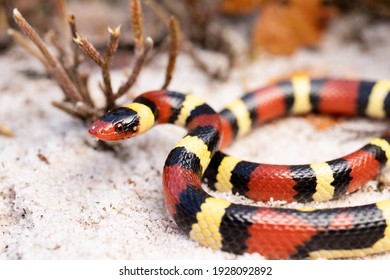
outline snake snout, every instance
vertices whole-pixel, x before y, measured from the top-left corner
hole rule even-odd
[[[93,122],[88,131],[91,136],[102,140],[106,140],[106,137],[110,134],[111,126],[112,126],[111,123],[106,122],[99,120],[97,120]]]

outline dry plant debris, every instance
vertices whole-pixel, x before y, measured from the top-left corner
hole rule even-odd
[[[254,24],[252,37],[254,49],[262,48],[273,54],[291,54],[300,47],[307,46],[312,46],[318,43],[326,26],[326,22],[337,14],[337,10],[332,7],[324,6],[321,0],[291,0],[286,4],[272,1],[263,5],[261,15]]]
[[[376,20],[378,16],[390,17],[390,2],[387,0],[360,0],[356,1],[340,0],[222,0],[221,12],[230,15],[240,15],[247,16],[251,14],[259,13],[252,28],[252,50],[264,50],[269,53],[277,55],[289,55],[301,47],[307,47],[314,46],[319,41],[328,21],[343,12],[358,11]]]
[[[243,1],[231,0],[224,0],[223,4],[221,8],[222,12],[229,14],[247,14],[260,9],[260,14],[255,21],[252,30],[252,50],[264,50],[271,54],[280,55],[290,55],[300,47],[313,46],[319,41],[329,19],[337,15],[337,9],[333,6],[324,5],[323,0],[290,0],[286,1],[276,0],[247,0]]]
[[[67,15],[66,6],[64,0],[56,0],[56,9],[62,23],[59,30],[49,32],[48,37],[52,46],[56,51],[56,56],[51,52],[48,46],[40,37],[34,29],[18,10],[14,9],[13,16],[16,23],[25,35],[13,29],[9,29],[9,33],[17,43],[38,59],[45,67],[50,75],[54,78],[64,93],[64,100],[60,102],[56,101],[51,102],[54,106],[84,121],[88,122],[99,117],[107,111],[116,107],[116,100],[127,93],[135,83],[147,56],[153,47],[153,40],[149,37],[144,38],[142,8],[140,0],[130,0],[131,13],[130,13],[135,45],[133,68],[127,79],[117,90],[113,89],[111,82],[110,63],[118,48],[121,31],[120,26],[113,28],[108,28],[109,38],[104,54],[100,53],[87,39],[78,33],[75,15]],[[99,108],[95,105],[91,97],[87,84],[89,74],[80,72],[79,67],[84,60],[84,55],[90,58],[101,70],[103,82],[99,84],[105,98],[105,107]],[[167,66],[163,88],[167,88],[171,79],[180,44],[180,31],[179,24],[175,18],[171,17],[169,21],[171,26],[170,31],[171,39],[169,61]]]
[[[169,21],[170,15],[174,15],[180,23],[183,32],[181,33],[182,47],[182,51],[186,52],[193,60],[198,67],[212,78],[222,80],[227,78],[231,69],[236,64],[236,54],[233,50],[232,42],[227,39],[225,26],[221,18],[220,7],[222,1],[190,0],[179,1],[173,0],[164,0],[160,1],[154,0],[144,0],[145,5],[149,7],[166,26],[170,26]],[[224,55],[227,61],[227,66],[215,67],[209,62],[204,60],[197,50],[198,48],[209,51],[215,52]]]
[[[306,116],[305,115],[305,120],[310,124],[318,131],[323,131],[331,128],[338,124],[342,123],[342,119],[333,116],[315,115],[310,114]]]
[[[13,133],[11,129],[4,125],[5,124],[0,123],[0,135],[10,137],[14,136],[13,135]]]
[[[245,15],[254,11],[255,10],[259,9],[264,2],[267,2],[264,0],[223,0],[221,6],[221,11],[226,14],[240,14]]]

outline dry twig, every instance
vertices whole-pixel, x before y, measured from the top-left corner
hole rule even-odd
[[[187,0],[183,1],[167,0],[162,1],[150,0],[144,0],[144,2],[170,30],[170,13],[174,14],[183,25],[186,33],[180,32],[182,44],[182,50],[189,54],[192,59],[199,69],[206,73],[213,78],[223,80],[229,75],[229,70],[235,62],[235,56],[229,43],[222,32],[223,28],[217,18],[220,1],[211,1]],[[203,48],[210,49],[225,54],[228,62],[226,69],[212,69],[211,65],[202,59],[196,49],[195,44]]]
[[[13,29],[8,29],[7,32],[9,36],[13,37],[16,43],[17,43],[30,53],[32,55],[40,61],[46,68],[50,67],[45,58],[34,45],[34,44],[23,36],[20,32]]]
[[[180,44],[180,29],[179,22],[173,17],[171,17],[170,22],[170,36],[171,38],[170,43],[170,47],[168,65],[166,71],[165,81],[162,87],[162,89],[166,89],[170,83],[172,78],[172,74],[174,70],[177,56],[179,52]]]
[[[140,1],[141,0],[132,0],[130,5],[131,7],[131,19],[134,36],[135,49],[136,55],[140,55],[143,51],[144,44],[143,25],[142,7]]]
[[[124,84],[121,85],[115,95],[115,99],[116,99],[124,95],[134,84],[141,70],[142,66],[145,61],[146,56],[153,47],[153,40],[149,37],[147,37],[144,44],[144,48],[142,53],[137,56],[136,55],[134,66],[132,70],[132,73]]]

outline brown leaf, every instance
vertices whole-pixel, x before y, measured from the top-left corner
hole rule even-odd
[[[316,115],[307,115],[305,118],[316,130],[321,131],[326,130],[338,124],[342,123],[342,120],[339,118],[334,117],[330,116]]]
[[[221,7],[221,11],[226,14],[246,14],[258,9],[263,2],[265,2],[265,0],[224,0],[222,3]]]
[[[317,0],[305,1],[307,0],[291,0],[288,5],[274,2],[265,4],[262,9],[261,15],[257,20],[253,29],[253,45],[255,49],[262,48],[273,54],[282,55],[287,55],[291,54],[298,48],[304,46],[310,46],[316,44],[320,39],[325,26],[324,22],[331,17],[335,15],[333,8],[329,8],[322,6],[321,1]]]
[[[0,135],[6,136],[8,137],[12,137],[13,135],[13,134],[12,130],[8,127],[0,123]]]

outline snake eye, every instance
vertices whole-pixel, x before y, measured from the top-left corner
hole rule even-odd
[[[120,134],[121,133],[125,132],[124,131],[124,126],[122,122],[118,122],[120,123],[115,124],[115,131]]]

